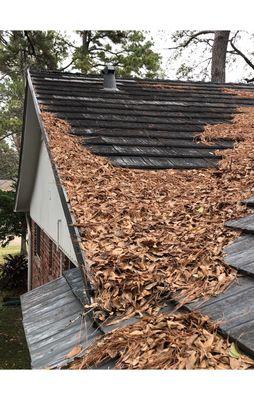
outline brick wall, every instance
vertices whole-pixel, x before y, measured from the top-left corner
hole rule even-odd
[[[31,234],[32,258],[31,262],[32,266],[32,289],[42,285],[51,281],[61,276],[62,271],[75,267],[67,257],[59,250],[55,244],[37,224],[31,219]]]

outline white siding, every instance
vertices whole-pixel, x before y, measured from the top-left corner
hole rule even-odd
[[[49,156],[44,142],[42,141],[40,151],[37,172],[30,207],[30,216],[45,232],[61,249],[75,265],[78,265],[69,232],[63,209],[57,188]]]

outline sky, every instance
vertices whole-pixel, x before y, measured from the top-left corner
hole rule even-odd
[[[167,79],[177,79],[176,72],[182,62],[188,63],[192,64],[194,59],[196,64],[201,63],[208,55],[203,54],[202,50],[198,48],[196,52],[192,53],[186,49],[184,52],[182,57],[177,61],[172,61],[170,58],[174,51],[167,49],[175,45],[170,38],[173,32],[164,30],[162,31],[159,30],[155,31],[151,31],[155,44],[155,48],[162,56],[162,66]],[[242,58],[238,56],[234,62],[227,66],[226,73],[226,82],[242,82],[246,78],[254,77],[254,70],[251,69]],[[241,31],[237,44],[241,51],[250,57],[250,58],[254,64],[254,32],[246,31]],[[202,76],[198,74],[194,76],[195,80],[202,79]],[[197,67],[197,72],[200,70]]]

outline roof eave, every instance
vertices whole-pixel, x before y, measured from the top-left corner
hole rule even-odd
[[[38,110],[36,110],[36,104],[33,89],[31,82],[29,71],[27,73],[27,79],[25,97],[24,105],[23,124],[21,144],[19,166],[18,181],[17,185],[14,212],[28,212],[29,210],[36,172],[39,152],[41,143],[40,119],[38,116]]]
[[[28,69],[27,74],[27,81],[25,102],[24,109],[24,117],[21,148],[20,155],[19,174],[14,212],[29,212],[31,199],[35,180],[41,142],[44,141],[47,149],[55,179],[57,188],[65,216],[73,246],[79,266],[85,265],[85,256],[84,251],[80,248],[81,239],[79,231],[75,225],[75,221],[68,199],[67,195],[61,183],[57,169],[50,152],[48,138],[41,115],[39,106],[34,89],[30,73]],[[91,303],[92,299],[91,297],[92,289],[89,282],[82,268],[83,278],[85,282],[87,302]]]

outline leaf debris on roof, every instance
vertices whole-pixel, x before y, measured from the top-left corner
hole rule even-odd
[[[181,313],[168,315],[162,313],[156,316],[145,317],[133,325],[124,328],[118,329],[98,339],[82,358],[76,360],[70,365],[69,369],[82,369],[97,366],[111,359],[117,359],[115,368],[120,369],[248,369],[254,366],[254,361],[248,357],[240,353],[234,343],[232,345],[218,334],[216,325],[211,323],[208,318],[196,313]]]
[[[80,138],[70,135],[71,131],[69,124],[44,111],[42,116],[49,139],[49,146],[63,185],[66,189],[81,235],[87,259],[85,268],[93,282],[95,289],[95,316],[102,321],[111,318],[128,318],[133,315],[150,314],[154,321],[161,307],[169,297],[173,297],[183,304],[195,299],[216,295],[227,288],[236,277],[236,272],[223,262],[223,248],[239,234],[227,230],[224,226],[225,221],[242,216],[247,213],[245,207],[238,202],[252,193],[253,181],[254,139],[251,133],[254,122],[253,106],[239,110],[232,123],[207,126],[202,136],[203,140],[221,136],[240,140],[234,148],[223,152],[224,156],[217,170],[203,170],[181,171],[174,170],[146,171],[116,168],[105,158],[92,154],[82,143]],[[241,367],[231,360],[235,368]]]

